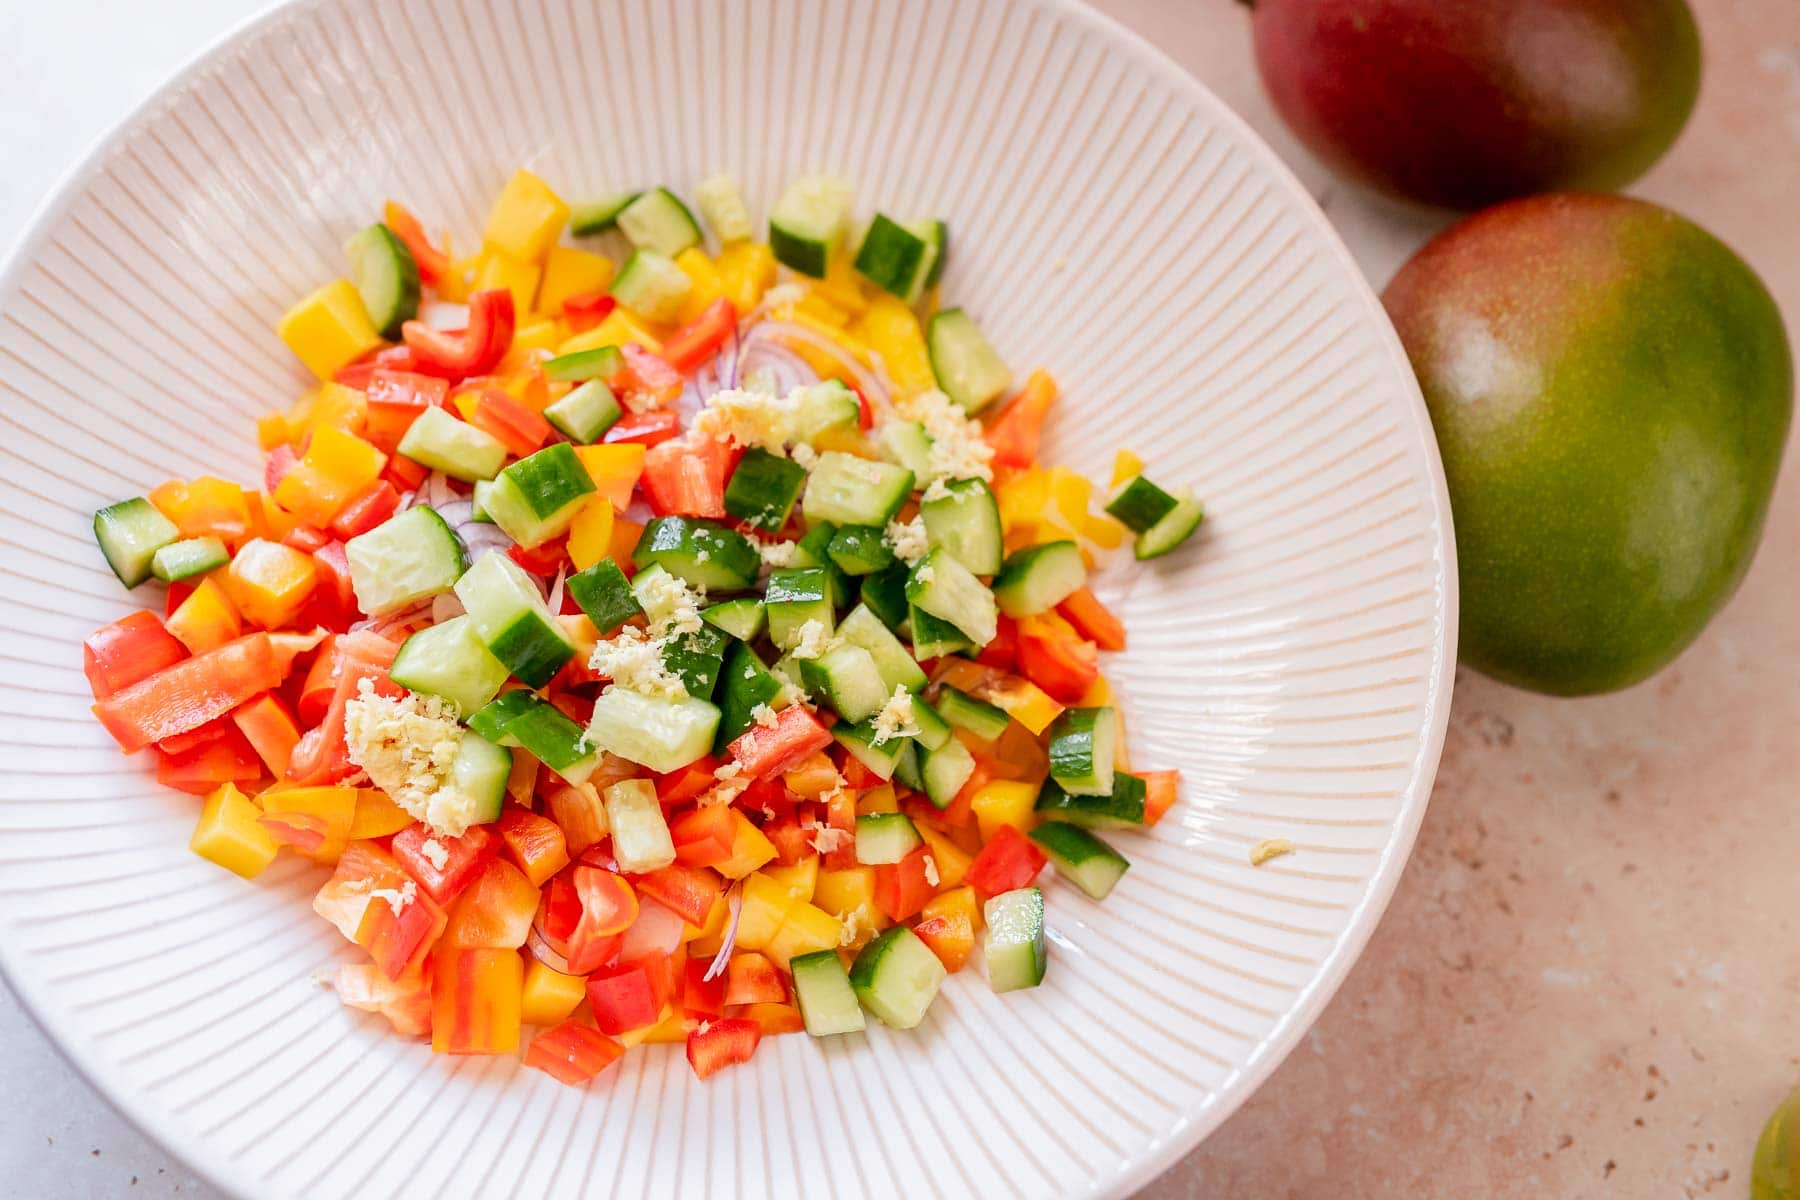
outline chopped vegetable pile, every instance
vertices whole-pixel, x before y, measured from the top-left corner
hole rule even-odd
[[[1040,370],[1021,386],[967,312],[936,307],[947,227],[876,216],[852,250],[850,190],[836,179],[801,179],[778,200],[761,244],[735,184],[718,177],[696,190],[717,253],[685,205],[665,188],[568,205],[535,175],[518,171],[498,199],[473,257],[461,258],[398,204],[345,244],[349,273],[291,308],[278,331],[320,385],[256,426],[267,459],[260,489],[209,477],[168,484],[95,514],[98,545],[123,584],[167,583],[165,615],[140,610],[97,631],[83,647],[97,717],[126,753],[148,752],[162,783],[204,797],[191,849],[248,879],[285,851],[332,869],[312,907],[367,956],[336,970],[338,996],[447,1054],[512,1053],[534,1025],[525,1061],[565,1082],[584,1084],[640,1042],[680,1042],[699,1077],[751,1058],[761,1037],[803,1030],[818,1038],[864,1029],[865,1010],[895,1028],[919,1025],[942,982],[981,944],[994,991],[1037,986],[1046,973],[1044,866],[1102,900],[1130,865],[1094,831],[1152,826],[1176,801],[1175,771],[1132,772],[1122,717],[1097,655],[1125,648],[1125,629],[1086,586],[1097,555],[1135,532],[1138,559],[1168,554],[1200,526],[1200,505],[1145,478],[1135,455],[1119,454],[1110,503],[1095,513],[1090,481],[1036,458],[1057,385]],[[561,240],[565,227],[624,261]]]

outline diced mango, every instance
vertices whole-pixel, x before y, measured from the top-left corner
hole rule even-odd
[[[306,296],[286,312],[277,325],[277,333],[310,370],[322,380],[329,380],[337,370],[380,346],[382,339],[370,320],[355,285],[349,279],[338,279]]]
[[[732,300],[740,315],[747,314],[759,304],[764,294],[776,280],[776,263],[771,248],[765,243],[739,242],[725,247],[715,261],[724,295]]]
[[[571,297],[594,293],[606,288],[614,276],[615,264],[605,256],[575,247],[556,245],[549,250],[535,306],[537,311],[553,316],[561,314],[564,300]]]
[[[567,551],[576,569],[583,570],[594,565],[606,556],[611,545],[615,514],[612,500],[607,495],[594,495],[587,500],[571,524],[567,539]]]
[[[726,879],[742,879],[776,857],[776,851],[769,839],[740,812],[733,809],[733,847],[731,857],[726,861],[715,865],[717,869]]]
[[[789,912],[799,904],[780,883],[759,872],[752,872],[745,877],[742,890],[738,928],[735,945],[742,950],[763,950],[776,935]]]
[[[189,848],[195,853],[247,879],[256,877],[274,860],[280,845],[259,822],[260,810],[231,783],[225,783],[206,797]]]
[[[522,262],[536,264],[542,262],[561,234],[569,215],[569,207],[541,178],[527,170],[519,169],[510,178],[491,211],[483,236],[484,243]]]
[[[808,856],[794,866],[784,867],[770,867],[763,871],[764,875],[782,885],[792,897],[799,901],[811,902],[819,873],[819,859],[815,856]]]
[[[543,269],[536,261],[523,261],[496,247],[489,247],[476,274],[474,291],[505,289],[512,293],[516,318],[521,319],[532,312]]]
[[[992,780],[978,789],[970,801],[983,841],[991,839],[1001,826],[1011,826],[1021,832],[1028,832],[1034,825],[1034,810],[1038,789],[1027,782],[1011,780]]]
[[[286,625],[310,596],[318,581],[318,567],[312,556],[282,543],[256,539],[245,544],[233,558],[224,574],[225,591],[238,612],[260,628],[275,629]]]
[[[258,417],[256,424],[258,447],[266,452],[289,442],[290,438],[286,414],[279,412],[270,412]]]
[[[787,969],[792,958],[799,955],[825,949],[837,949],[845,928],[840,920],[811,903],[799,902],[788,913],[775,935],[766,945],[765,953],[783,969]]]
[[[973,860],[973,856],[958,846],[946,835],[921,822],[917,827],[920,834],[930,849],[930,855],[937,873],[939,888],[953,888],[961,884]]]
[[[666,1005],[656,1022],[633,1030],[626,1031],[616,1036],[618,1042],[629,1049],[648,1042],[650,1034],[672,1019],[680,1019],[683,1014],[672,1006]]]
[[[821,870],[817,875],[812,900],[817,906],[841,919],[856,908],[872,904],[874,896],[875,869],[867,865],[836,870]]]
[[[645,1031],[642,1040],[643,1044],[680,1044],[686,1042],[689,1031],[689,1023],[685,1013],[671,1004],[662,1020]]]
[[[521,1018],[523,1023],[541,1026],[553,1026],[568,1018],[585,998],[585,977],[558,972],[533,958],[526,965],[521,996]]]

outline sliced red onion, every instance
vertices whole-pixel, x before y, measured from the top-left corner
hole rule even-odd
[[[459,533],[471,561],[490,550],[506,551],[514,544],[511,537],[494,525],[478,522],[471,522],[462,527]]]
[[[432,300],[420,304],[417,318],[433,329],[447,332],[464,329],[468,326],[470,317],[468,305],[444,301]]]
[[[439,624],[464,614],[465,610],[459,598],[452,592],[447,592],[437,596],[432,600],[430,613],[433,624]]]
[[[461,499],[453,499],[442,503],[433,503],[431,506],[445,522],[455,529],[460,531],[461,527],[473,521],[473,505],[471,500]]]
[[[741,896],[735,886],[728,895],[729,915],[719,950],[703,975],[703,981],[710,981],[725,971],[735,945],[741,911]]]
[[[441,471],[433,471],[426,478],[423,490],[425,497],[425,502],[435,509],[440,509],[454,497],[447,476]]]
[[[563,974],[570,974],[569,964],[566,958],[553,949],[537,927],[535,921],[528,934],[525,947],[528,953],[551,969]]]
[[[657,901],[645,898],[640,901],[638,916],[624,934],[619,953],[621,961],[632,961],[652,955],[663,955],[671,953],[680,946],[685,923],[682,917]]]
[[[560,563],[547,597],[547,605],[552,614],[557,614],[561,612],[565,584],[566,565]]]
[[[871,402],[886,406],[891,405],[891,391],[885,386],[846,350],[830,339],[798,324],[780,321],[764,321],[754,328],[746,340],[761,338],[773,338],[791,344],[803,345],[831,359],[841,365],[856,385]]]
[[[656,515],[647,502],[642,497],[634,497],[631,503],[621,515],[631,522],[640,525],[646,524]]]

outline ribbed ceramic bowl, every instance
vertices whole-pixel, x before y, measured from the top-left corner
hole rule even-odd
[[[0,951],[8,978],[78,1065],[135,1120],[228,1191],[255,1196],[1034,1196],[1124,1194],[1197,1144],[1266,1076],[1323,1007],[1374,926],[1401,870],[1430,789],[1449,702],[1455,621],[1453,550],[1442,475],[1418,392],[1379,305],[1307,195],[1237,118],[1154,49],[1068,0],[516,0],[324,0],[283,7],[217,47],[108,140],[50,204],[6,270],[0,321]],[[1046,986],[997,998],[976,966],[953,978],[919,1031],[768,1041],[751,1064],[698,1084],[675,1046],[637,1053],[588,1090],[570,1090],[508,1058],[439,1058],[339,1004],[313,977],[350,950],[305,904],[321,873],[286,861],[251,885],[188,853],[194,801],[160,789],[90,721],[78,643],[90,629],[156,597],[123,595],[91,543],[91,511],[175,475],[259,476],[250,420],[306,384],[271,327],[291,299],[342,271],[339,243],[392,195],[465,232],[520,162],[572,195],[733,171],[761,211],[791,176],[826,169],[855,182],[861,208],[944,216],[953,232],[946,285],[1015,366],[1047,365],[1065,387],[1048,453],[1103,481],[1115,446],[1142,451],[1155,478],[1194,484],[1212,514],[1196,544],[1150,569],[1115,560],[1095,587],[1128,621],[1132,646],[1113,666],[1139,764],[1182,769],[1182,804],[1150,835],[1117,838],[1134,867],[1104,905],[1049,881],[1052,949]],[[1290,838],[1298,853],[1252,868],[1249,847],[1264,837]]]

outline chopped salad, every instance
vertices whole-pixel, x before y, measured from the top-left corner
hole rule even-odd
[[[475,254],[463,257],[398,204],[345,244],[348,272],[287,311],[277,332],[320,382],[256,426],[266,465],[258,487],[209,476],[166,484],[95,514],[98,547],[127,588],[160,580],[167,599],[99,629],[83,645],[96,716],[126,754],[147,754],[161,783],[203,797],[191,849],[248,879],[285,853],[330,869],[311,906],[363,953],[334,972],[337,995],[446,1054],[510,1054],[531,1033],[524,1061],[570,1084],[586,1083],[638,1043],[680,1043],[699,1077],[751,1058],[763,1036],[915,1026],[978,947],[995,992],[1038,986],[1048,969],[1042,868],[1103,900],[1130,865],[1098,832],[1152,826],[1176,803],[1177,773],[1132,769],[1121,709],[1098,664],[1127,634],[1087,585],[1098,558],[1133,536],[1140,560],[1168,554],[1196,532],[1202,508],[1184,489],[1158,486],[1122,451],[1103,507],[1088,479],[1037,458],[1058,387],[1043,370],[1020,383],[969,313],[937,304],[947,226],[878,215],[854,233],[849,187],[821,176],[788,187],[759,242],[739,188],[721,176],[695,191],[714,249],[685,203],[663,187],[568,205],[538,176],[519,170],[498,197]]]

